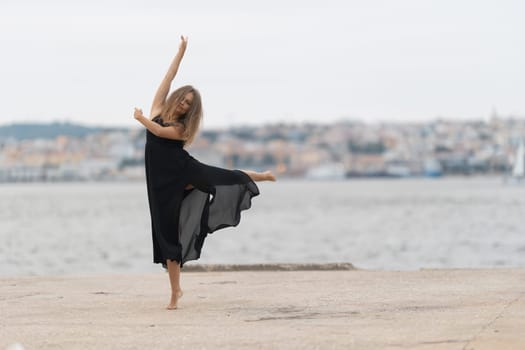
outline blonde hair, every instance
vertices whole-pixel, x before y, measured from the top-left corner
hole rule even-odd
[[[190,85],[185,85],[173,91],[164,104],[161,113],[162,118],[164,123],[168,124],[181,123],[184,127],[183,137],[185,140],[186,145],[189,145],[194,139],[199,129],[203,114],[201,98],[199,91]],[[189,109],[185,114],[181,116],[177,115],[175,111],[177,106],[185,97],[189,93],[193,93],[193,100]]]

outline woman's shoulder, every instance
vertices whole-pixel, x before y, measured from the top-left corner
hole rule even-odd
[[[161,115],[158,115],[156,116],[151,120],[161,125],[162,126],[166,126],[166,125],[163,120]]]
[[[166,126],[171,125],[184,125],[184,124],[183,120],[178,119],[180,120],[170,121],[165,121],[163,117],[160,115],[158,115],[153,118],[152,117],[152,121],[156,121],[154,122],[160,123]]]

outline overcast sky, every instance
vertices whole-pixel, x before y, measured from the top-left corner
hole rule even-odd
[[[296,122],[307,121],[328,122],[343,119],[358,119],[366,122],[430,120],[439,117],[451,119],[487,118],[494,108],[501,114],[525,115],[525,2],[502,0],[393,0],[339,1],[277,0],[255,1],[94,0],[81,2],[50,0],[2,0],[0,15],[0,94],[1,102],[0,125],[20,121],[70,121],[93,125],[137,125],[132,116],[134,105],[148,111],[155,91],[177,49],[181,33],[190,37],[188,48],[174,85],[192,84],[201,91],[205,110],[205,128],[282,121]]]

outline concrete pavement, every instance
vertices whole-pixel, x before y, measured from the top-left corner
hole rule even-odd
[[[168,302],[169,288],[167,274],[163,272],[153,274],[1,278],[0,283],[0,349],[80,349],[405,349],[525,349],[525,269],[386,271],[355,270],[350,264],[332,266],[271,265],[232,268],[227,266],[188,267],[182,274],[182,286],[185,294],[179,302],[179,310],[168,311],[163,308]]]

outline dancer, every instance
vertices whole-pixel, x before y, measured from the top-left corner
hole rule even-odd
[[[180,269],[186,261],[198,259],[207,234],[222,228],[239,225],[241,211],[251,207],[251,198],[258,195],[259,191],[254,181],[275,181],[275,177],[270,171],[262,172],[243,170],[228,170],[203,164],[191,156],[184,148],[194,140],[203,115],[201,97],[197,89],[189,85],[178,88],[168,96],[172,82],[176,75],[187,46],[187,37],[182,36],[178,51],[171,64],[154,97],[149,118],[145,117],[141,109],[135,108],[134,118],[147,128],[147,137],[145,152],[146,180],[152,227],[153,251],[153,261],[167,266],[171,289],[171,297],[167,309],[176,309],[178,300],[182,295],[180,284]]]

